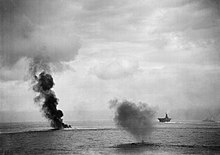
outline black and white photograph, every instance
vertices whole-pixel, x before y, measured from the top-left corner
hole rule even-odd
[[[220,154],[220,0],[0,0],[0,155],[144,155],[148,154],[153,155],[215,155]]]

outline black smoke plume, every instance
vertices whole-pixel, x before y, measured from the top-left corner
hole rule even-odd
[[[62,119],[63,115],[62,111],[57,109],[58,101],[56,97],[55,92],[51,90],[54,85],[54,82],[52,76],[48,73],[50,73],[50,68],[46,60],[41,57],[36,57],[30,62],[29,71],[32,77],[33,89],[36,92],[40,94],[34,98],[35,103],[39,103],[40,107],[41,105],[41,110],[46,118],[50,121],[52,127],[56,129],[68,128],[72,127],[70,125],[64,124]]]
[[[117,100],[111,100],[110,103],[110,108],[116,108],[114,120],[117,126],[124,129],[131,134],[138,140],[144,141],[148,134],[150,134],[153,128],[152,118],[153,119],[155,112],[155,111],[146,104],[141,102],[137,104],[130,102],[126,100],[120,102],[116,99]]]

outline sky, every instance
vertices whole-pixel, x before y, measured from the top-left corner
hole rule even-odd
[[[32,101],[36,94],[32,91],[28,73],[29,62],[35,57],[40,56],[46,59],[51,66],[55,84],[54,90],[59,100],[58,108],[63,109],[65,118],[65,111],[84,115],[83,111],[102,111],[102,113],[110,113],[109,100],[116,98],[122,100],[126,99],[135,102],[144,102],[158,110],[158,116],[167,112],[174,116],[184,112],[209,113],[220,113],[220,107],[220,43],[220,2],[216,0],[165,0],[161,1],[147,0],[99,0],[0,0],[0,107],[0,114],[5,117],[1,121],[13,121],[15,118],[6,117],[18,112],[24,112],[39,111],[39,107]],[[35,119],[41,119],[41,115],[37,115]],[[74,119],[69,115],[69,120]]]

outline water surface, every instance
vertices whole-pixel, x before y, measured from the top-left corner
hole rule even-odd
[[[98,121],[96,122],[67,122],[73,126],[73,129],[55,130],[49,127],[47,123],[1,123],[0,126],[0,153],[4,154],[72,154],[220,154],[220,123],[189,122],[182,122],[160,123],[155,123],[155,129],[149,137],[145,141],[145,143],[140,143],[125,131],[117,129],[112,122],[105,122]]]

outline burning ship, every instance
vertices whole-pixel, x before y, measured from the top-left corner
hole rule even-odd
[[[49,120],[50,120],[51,126],[55,129],[71,128],[71,125],[70,125],[63,123],[63,118],[62,120],[63,114],[63,113],[61,110],[57,109],[58,102],[58,98],[56,97],[55,93],[52,89],[53,85],[54,87],[54,82],[52,76],[44,71],[40,73],[39,76],[34,75],[35,85],[33,85],[33,89],[34,91],[39,93],[39,95],[34,98],[34,101],[37,103],[43,101],[42,107],[41,107],[45,117]]]
[[[171,118],[169,118],[167,114],[166,114],[165,118],[159,118],[157,119],[161,122],[170,122]]]

